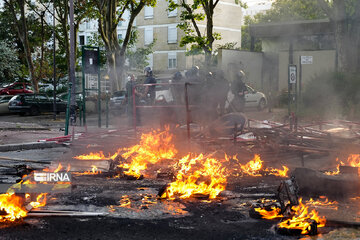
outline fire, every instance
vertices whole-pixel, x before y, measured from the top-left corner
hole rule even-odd
[[[359,169],[359,176],[360,174],[360,154],[350,154],[348,157],[347,161],[347,165],[351,166],[352,167],[358,167]],[[323,174],[327,175],[338,175],[340,172],[340,166],[344,166],[346,165],[345,163],[341,161],[340,162],[338,158],[337,157],[336,161],[341,163],[337,165],[336,171],[328,171]]]
[[[108,160],[112,157],[106,157],[103,152],[104,151],[101,151],[97,153],[95,152],[90,152],[89,154],[85,154],[73,157],[74,159],[83,160]]]
[[[225,168],[223,168],[221,164],[217,159],[213,158],[206,158],[201,154],[195,157],[190,157],[190,154],[180,160],[179,161],[180,170],[178,171],[175,182],[170,183],[165,192],[162,194],[161,198],[175,199],[175,195],[182,199],[188,198],[195,194],[209,195],[209,198],[212,199],[217,197],[219,193],[225,190],[226,180]]]
[[[317,211],[313,210],[309,213],[309,211],[308,206],[306,206],[302,203],[302,199],[300,197],[299,201],[299,205],[297,206],[293,206],[292,209],[294,212],[294,216],[290,219],[284,220],[278,224],[279,229],[280,228],[297,229],[301,230],[301,234],[308,234],[311,230],[311,220],[312,220],[316,221],[317,225],[318,228],[326,226],[325,225],[326,221],[325,217],[319,217]]]
[[[147,169],[148,164],[154,164],[160,162],[161,160],[173,158],[176,155],[177,151],[172,143],[173,135],[169,133],[169,129],[167,128],[161,132],[157,131],[153,131],[145,134],[142,134],[141,138],[140,143],[124,150],[128,152],[122,153],[122,157],[132,162],[128,163],[123,163],[118,166],[128,170],[123,173],[136,177],[138,180],[141,176],[143,171]]]
[[[46,205],[46,202],[47,198],[46,200],[47,193],[42,193],[38,195],[36,201],[28,203],[34,208],[36,208],[41,207]]]
[[[329,201],[329,199],[325,196],[321,196],[319,198],[323,200],[319,201],[319,200],[316,201],[311,198],[309,199],[311,200],[306,201],[306,205],[311,205],[315,207],[319,206],[323,206],[333,208],[337,210],[338,208],[337,206],[338,202],[336,201]]]
[[[241,168],[243,172],[244,173],[251,176],[261,176],[261,174],[259,172],[259,171],[262,167],[262,162],[264,162],[260,159],[260,155],[258,155],[256,154],[253,159],[246,164],[245,165],[241,165]]]
[[[21,218],[25,217],[27,214],[27,212],[24,206],[24,198],[18,196],[13,193],[6,193],[4,194],[0,194],[0,211],[4,211],[7,215],[0,215],[0,222],[7,221],[14,221]]]
[[[91,165],[92,169],[90,171],[80,172],[75,172],[75,174],[80,175],[95,175],[103,173],[99,170],[98,170],[97,166],[93,165]]]
[[[120,203],[120,207],[129,208],[131,204],[131,201],[128,195],[125,195],[121,197]]]
[[[285,177],[289,176],[287,175],[289,168],[285,167],[287,166],[282,166],[283,168],[283,170],[279,169],[269,168],[268,167],[265,171],[269,173],[269,175],[272,175],[280,177]]]
[[[253,159],[251,160],[247,163],[243,165],[243,164],[239,163],[239,167],[241,167],[237,170],[240,171],[243,175],[247,175],[256,177],[261,176],[264,174],[277,176],[280,177],[287,177],[288,175],[289,168],[285,166],[282,166],[283,169],[278,169],[270,167],[265,169],[263,167],[263,162],[258,154],[255,154]],[[231,157],[238,162],[240,162],[239,161],[236,156]],[[229,159],[227,155],[225,155],[225,159],[227,160]]]
[[[59,172],[62,168],[61,162],[60,164],[59,162],[58,166],[54,172],[54,173]]]
[[[254,208],[255,211],[259,213],[262,217],[262,218],[267,219],[271,219],[280,218],[284,216],[281,213],[280,215],[281,209],[275,206],[271,206],[271,210],[270,211],[260,207],[256,208]]]
[[[338,168],[340,168],[340,164],[338,164],[336,169],[338,170],[334,171],[327,171],[323,174],[328,175],[338,175],[340,173],[340,169]]]
[[[348,164],[353,167],[360,167],[360,154],[350,154],[347,160]]]

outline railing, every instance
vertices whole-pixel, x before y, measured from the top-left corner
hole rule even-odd
[[[137,118],[136,114],[137,108],[185,108],[186,113],[187,135],[188,139],[190,139],[190,134],[191,112],[191,108],[197,107],[197,105],[190,105],[189,102],[188,86],[193,85],[199,85],[196,83],[182,82],[184,83],[167,83],[145,84],[138,84],[134,86],[133,87],[132,91],[133,105],[133,126],[136,133],[137,122]],[[148,87],[153,86],[184,86],[184,96],[185,104],[158,105],[155,105],[153,102],[152,105],[136,105],[136,99],[135,92],[136,88],[141,87]],[[169,89],[171,92],[170,88]]]

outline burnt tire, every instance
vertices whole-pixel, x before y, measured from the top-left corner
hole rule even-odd
[[[259,102],[258,107],[257,107],[259,111],[262,111],[266,106],[266,102],[264,98],[261,98]]]
[[[36,106],[32,105],[34,106],[31,106],[30,111],[30,115],[34,116],[39,115],[40,115],[40,109]]]

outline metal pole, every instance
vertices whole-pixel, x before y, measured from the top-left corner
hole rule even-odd
[[[189,83],[185,83],[185,100],[186,114],[187,130],[187,136],[189,141],[190,139],[190,114],[189,103],[188,94],[188,90],[187,85],[188,87]]]
[[[76,92],[75,71],[75,43],[74,22],[74,0],[70,0],[70,9],[69,13],[70,23],[70,70],[69,79],[72,84],[71,87],[71,98],[70,103],[71,118],[75,120],[76,118]]]
[[[56,84],[57,86],[56,79],[56,58],[55,60],[56,52],[56,43],[55,26],[55,0],[53,2],[53,120],[56,120]]]
[[[299,93],[298,97],[300,105],[301,108],[302,98],[302,68],[301,57],[300,55],[299,64],[299,69],[300,67],[299,72]]]
[[[101,89],[100,68],[100,51],[99,47],[97,47],[98,55],[98,127],[101,128]]]
[[[133,86],[132,89],[133,106],[133,125],[135,133],[136,135],[136,120],[137,122],[136,115],[136,105],[135,98],[136,100],[135,93],[135,87],[137,86]]]
[[[69,82],[68,94],[67,99],[67,106],[66,113],[65,130],[65,136],[69,135],[68,134],[69,123],[70,111],[70,102],[71,94],[72,84],[73,83]]]
[[[83,125],[86,126],[86,98],[85,93],[86,95],[85,88],[85,77],[84,64],[85,60],[84,55],[84,46],[82,46],[82,96],[82,104],[83,120]]]
[[[106,128],[108,128],[109,124],[109,100],[108,91],[106,91]]]

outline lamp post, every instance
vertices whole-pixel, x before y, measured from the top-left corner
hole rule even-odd
[[[56,52],[56,43],[55,26],[55,0],[53,0],[53,120],[56,120],[56,84],[57,86],[56,77],[56,58],[55,60]]]
[[[72,84],[71,92],[70,107],[70,111],[71,117],[72,119],[76,119],[76,93],[75,72],[75,46],[74,19],[74,1],[70,0],[69,19],[70,17],[70,74],[69,79]]]

